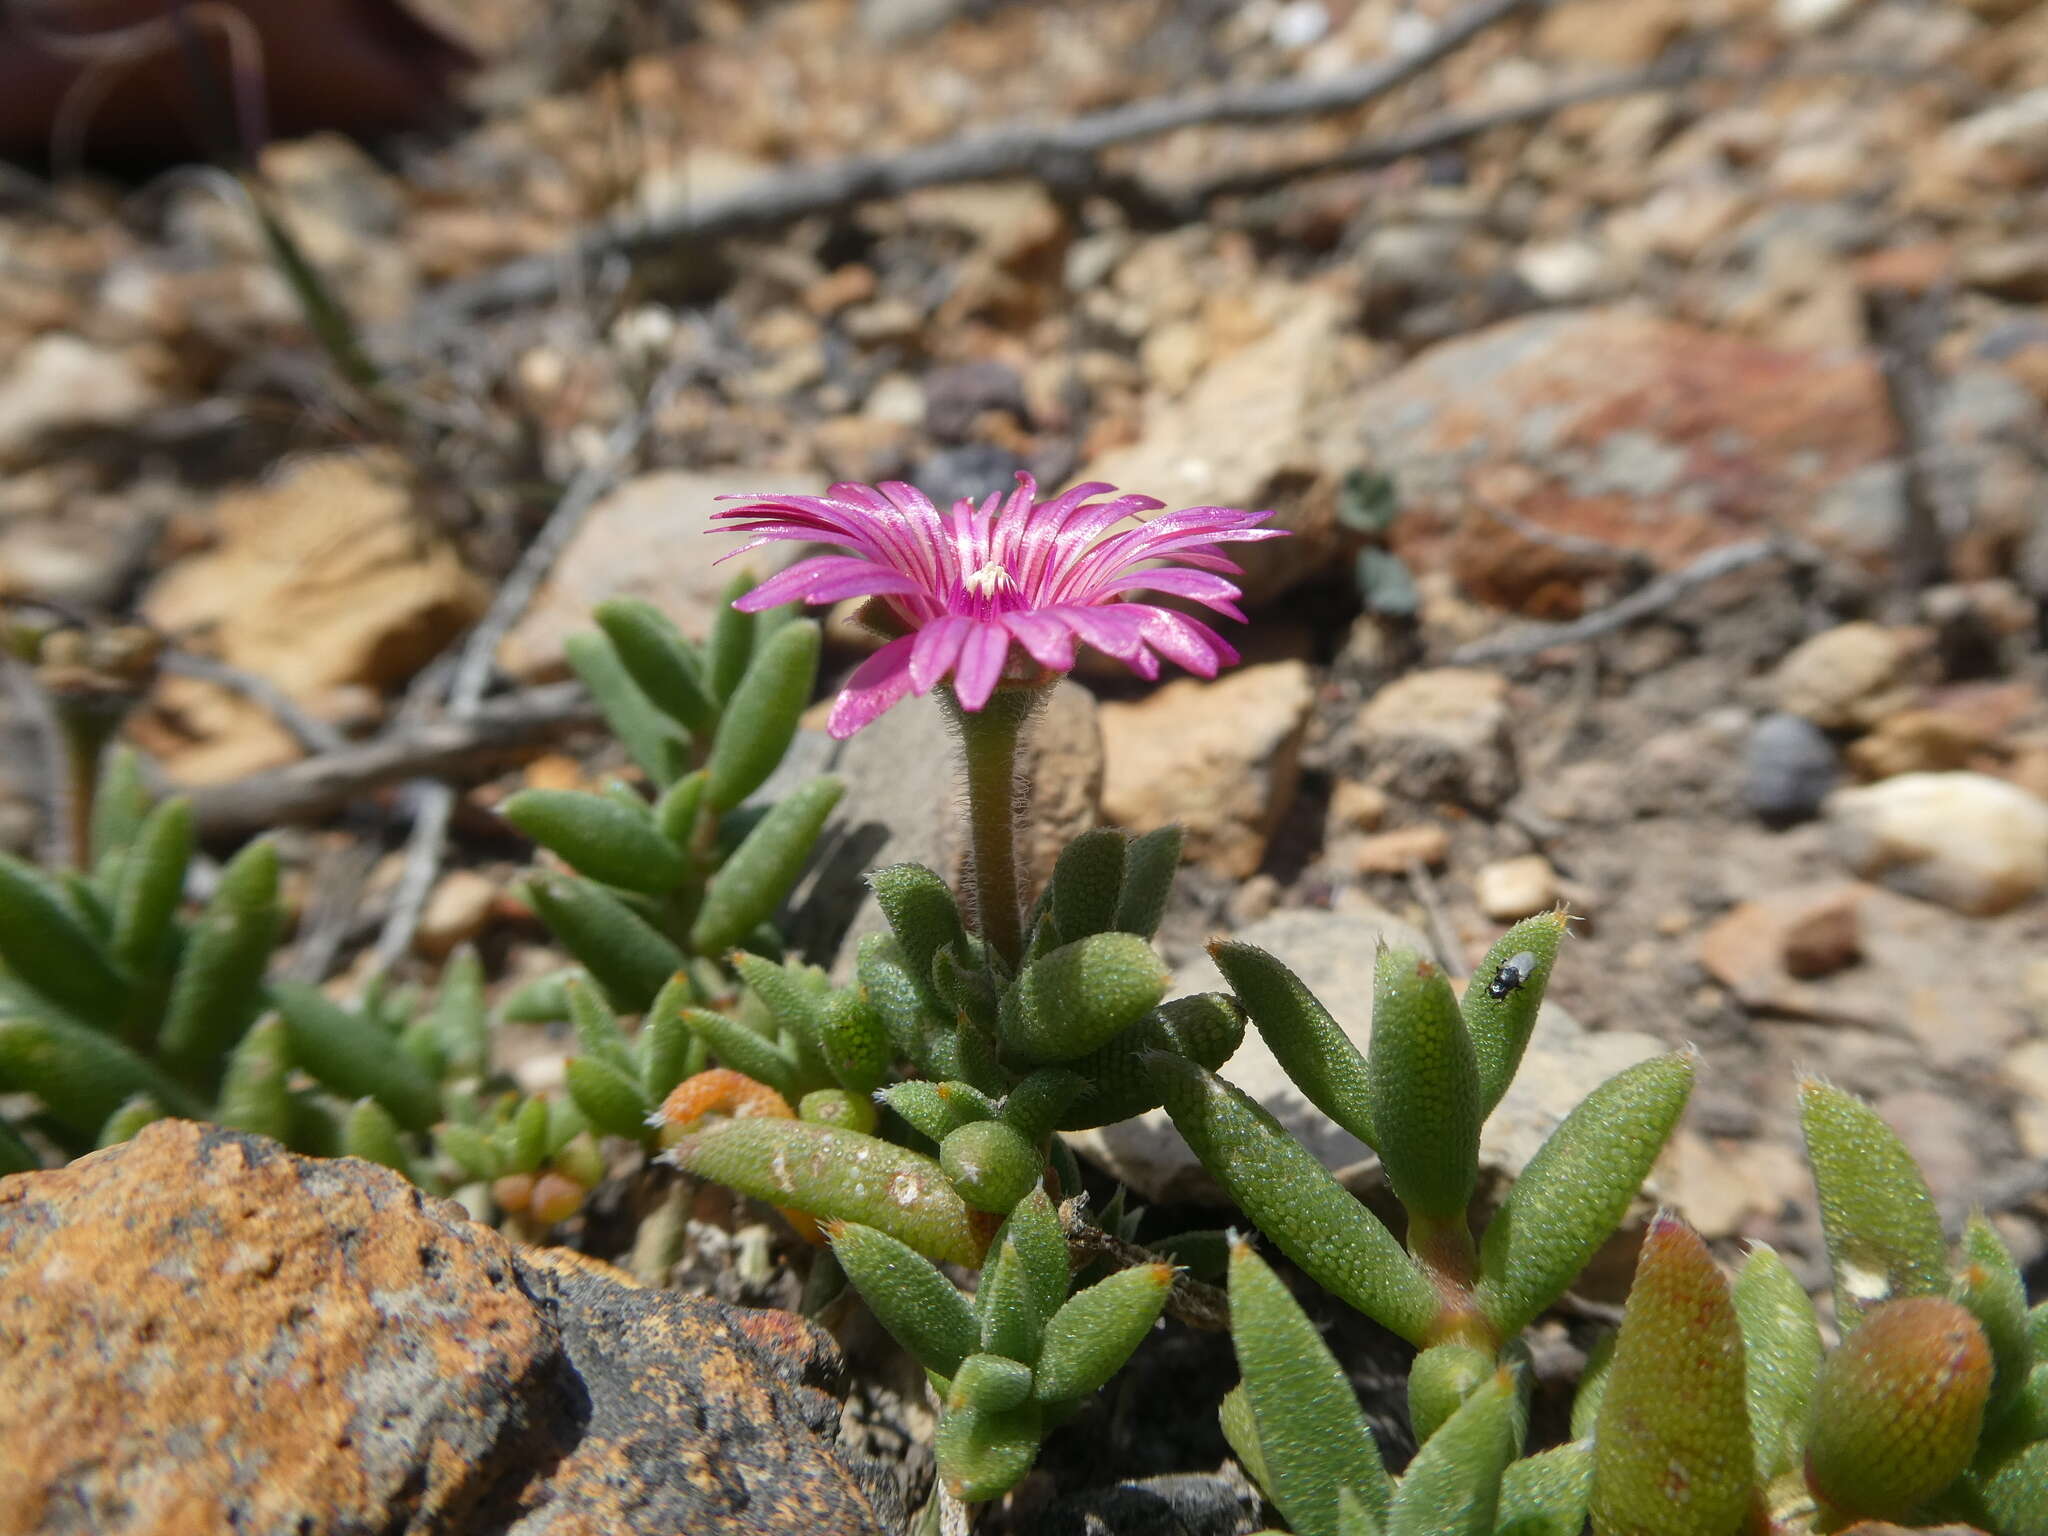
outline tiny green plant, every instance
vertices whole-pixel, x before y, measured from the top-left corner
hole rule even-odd
[[[472,1209],[550,1224],[573,1212],[605,1172],[595,1139],[573,1104],[530,1100],[488,1070],[489,1021],[479,958],[466,948],[452,957],[433,996],[375,985],[356,1007],[343,1006],[315,987],[269,976],[286,925],[276,847],[262,838],[247,845],[221,870],[213,892],[194,912],[183,901],[196,848],[191,807],[182,797],[153,803],[131,750],[108,752],[89,801],[85,870],[55,873],[0,855],[0,1090],[27,1096],[34,1106],[18,1126],[0,1119],[0,1171],[27,1171],[41,1164],[34,1142],[69,1157],[126,1139],[152,1120],[175,1114],[260,1133],[308,1154],[362,1156],[400,1170],[433,1193],[462,1193]],[[545,1181],[537,1198],[517,1180]]]
[[[842,789],[834,778],[811,779],[765,808],[747,804],[783,760],[816,680],[820,627],[782,610],[755,614],[724,608],[704,645],[691,645],[660,610],[645,602],[617,598],[597,608],[599,631],[570,638],[567,656],[653,791],[653,799],[621,782],[597,793],[528,788],[500,807],[505,819],[568,866],[534,873],[524,891],[533,908],[618,1013],[644,1016],[664,990],[681,984],[690,1003],[715,1003],[735,990],[725,957],[737,947],[780,958],[783,946],[770,921],[800,875]],[[529,1016],[567,1007],[559,983],[538,986],[516,1006]]]

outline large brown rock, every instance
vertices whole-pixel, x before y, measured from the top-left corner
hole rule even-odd
[[[1821,540],[1815,509],[1831,491],[1893,451],[1892,430],[1879,371],[1870,357],[1790,351],[1678,324],[1632,307],[1546,313],[1511,321],[1435,346],[1392,375],[1330,407],[1317,433],[1321,461],[1331,475],[1364,464],[1393,477],[1402,509],[1390,532],[1396,549],[1416,571],[1451,567],[1464,589],[1484,601],[1541,617],[1573,617],[1586,602],[1583,587],[1613,575],[1613,561],[1512,529],[1483,510],[1489,503],[1562,535],[1580,536],[1636,552],[1663,568],[1683,563],[1707,548],[1769,531],[1802,530]]]
[[[896,1512],[830,1448],[838,1405],[813,1383],[830,1378],[837,1354],[825,1336],[796,1319],[623,1284],[594,1267],[526,1253],[390,1171],[360,1161],[303,1159],[262,1138],[172,1120],[64,1169],[0,1179],[0,1533],[91,1531],[97,1536],[452,1530],[513,1533],[865,1533],[892,1530]]]

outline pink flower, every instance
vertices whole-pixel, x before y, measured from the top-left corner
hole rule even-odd
[[[849,552],[802,559],[735,602],[740,611],[757,611],[795,600],[826,605],[853,596],[882,598],[909,629],[860,665],[836,700],[827,727],[835,739],[850,736],[911,692],[923,694],[950,675],[962,709],[980,710],[1004,676],[1022,680],[1072,669],[1077,639],[1094,646],[1148,679],[1158,676],[1160,655],[1206,678],[1239,657],[1210,626],[1175,610],[1126,598],[1141,589],[1188,598],[1240,622],[1239,589],[1221,574],[1240,572],[1214,546],[1284,536],[1285,530],[1256,527],[1273,513],[1204,506],[1173,512],[1111,536],[1113,525],[1165,504],[1135,493],[1097,501],[1115,487],[1093,481],[1041,502],[1032,476],[1022,473],[1008,498],[993,493],[978,507],[963,498],[944,516],[922,492],[901,482],[835,484],[826,494],[724,498],[747,503],[714,515],[755,536],[735,555],[779,539],[831,544]],[[1144,562],[1164,559],[1174,564],[1144,569]],[[1030,660],[1012,658],[1013,641]]]

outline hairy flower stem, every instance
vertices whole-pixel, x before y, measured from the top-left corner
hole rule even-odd
[[[1013,970],[1022,954],[1021,882],[1016,853],[1016,834],[1025,792],[1017,773],[1017,754],[1024,727],[1045,699],[1045,687],[1000,687],[979,712],[961,710],[949,685],[936,689],[961,739],[965,763],[975,917],[980,935]]]

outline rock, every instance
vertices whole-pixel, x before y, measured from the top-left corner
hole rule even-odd
[[[463,565],[454,546],[436,534],[418,507],[412,473],[394,452],[323,455],[299,461],[274,485],[231,493],[214,506],[215,548],[180,561],[155,582],[142,602],[145,614],[159,629],[234,666],[270,679],[295,698],[311,702],[347,684],[389,689],[432,660],[484,610],[487,590]],[[167,765],[174,776],[197,782],[198,765],[175,760]]]
[[[1718,1136],[1710,1138],[1681,1126],[1657,1165],[1662,1197],[1705,1237],[1767,1236],[1788,1201],[1796,1201],[1812,1178],[1799,1151],[1782,1143]]]
[[[1394,550],[1413,571],[1449,570],[1472,597],[1539,617],[1568,618],[1582,610],[1589,585],[1611,579],[1613,565],[1517,535],[1478,507],[1487,501],[1558,533],[1581,535],[1641,553],[1662,569],[1682,565],[1705,549],[1767,530],[1812,532],[1813,507],[1829,490],[1894,448],[1881,377],[1870,358],[1795,352],[1667,321],[1633,307],[1615,306],[1519,317],[1432,347],[1396,371],[1331,403],[1314,428],[1317,460],[1333,480],[1364,464],[1393,478],[1403,510],[1390,531]]]
[[[1801,983],[1842,970],[1862,956],[1861,905],[1871,888],[1852,882],[1830,881],[1795,887],[1736,904],[1699,935],[1696,954],[1702,967],[1749,1008],[1799,1016],[1828,1016],[1831,1011],[1827,996]]]
[[[1546,1003],[1518,1076],[1483,1130],[1482,1170],[1502,1180],[1515,1178],[1560,1119],[1602,1080],[1662,1049],[1652,1037],[1634,1032],[1589,1033],[1556,1003]],[[1323,1001],[1361,1050],[1368,1046],[1376,943],[1430,950],[1420,933],[1376,907],[1361,903],[1343,910],[1283,909],[1232,937],[1267,950],[1285,963]],[[1131,1121],[1070,1136],[1071,1142],[1146,1199],[1218,1201],[1220,1194],[1161,1110]],[[1267,1108],[1353,1190],[1369,1193],[1383,1182],[1371,1152],[1305,1101],[1254,1028],[1221,1074]],[[1226,989],[1220,974],[1205,956],[1181,968],[1174,985],[1177,994]]]
[[[1643,0],[1618,8],[1594,0],[1568,0],[1547,10],[1536,28],[1536,46],[1542,53],[1569,60],[1626,69],[1642,66],[1658,55],[1687,28],[1688,8],[1684,0]]]
[[[960,888],[967,851],[956,743],[935,701],[913,699],[901,704],[845,742],[835,743],[817,732],[800,732],[793,750],[756,798],[773,799],[801,780],[829,771],[845,780],[846,791],[790,904],[796,918],[786,931],[797,946],[815,955],[836,955],[835,978],[849,979],[860,938],[887,926],[863,879],[867,871],[896,862],[917,862],[938,871]],[[1101,824],[1105,763],[1103,734],[1094,697],[1075,683],[1056,685],[1024,744],[1019,774],[1032,793],[1021,841],[1033,893],[1049,876],[1057,854],[1075,835]]]
[[[1852,743],[1845,754],[1851,767],[1864,780],[1876,780],[1914,772],[1941,772],[1967,767],[1990,742],[1990,737],[1965,715],[1939,709],[1907,709],[1886,717],[1871,733]]]
[[[1415,801],[1451,800],[1485,810],[1496,809],[1514,795],[1519,782],[1509,721],[1506,680],[1494,672],[1463,668],[1436,668],[1409,673],[1383,688],[1368,701],[1342,733],[1339,746],[1346,759],[1359,763],[1358,778]]]
[[[902,42],[939,29],[966,9],[965,0],[860,0],[859,15],[861,29],[873,42],[886,44]]]
[[[1770,690],[1778,708],[1828,730],[1868,726],[1909,700],[1928,654],[1928,635],[1923,631],[1890,628],[1864,621],[1843,624],[1810,637],[1783,658],[1770,679]]]
[[[1986,186],[2015,188],[2036,183],[2048,172],[2048,86],[2040,86],[2023,93],[2007,96],[1980,112],[1947,128],[1936,145],[1937,163],[1951,175]]]
[[[1187,859],[1224,877],[1244,879],[1262,864],[1268,840],[1292,801],[1299,775],[1299,751],[1314,696],[1310,669],[1300,661],[1282,661],[1228,671],[1215,680],[1179,679],[1132,703],[1105,703],[1100,710],[1106,764],[1102,807],[1109,820],[1139,834],[1173,822],[1185,828]]]
[[[1837,790],[1823,809],[1837,853],[1858,874],[1969,915],[1986,916],[2007,910],[2048,885],[2048,804],[2003,780],[1972,772],[1906,774],[1864,787]]]
[[[502,893],[497,882],[474,870],[456,870],[444,876],[432,891],[422,911],[413,946],[425,958],[442,959],[460,945],[478,938],[489,924]]]
[[[1776,0],[1773,17],[1782,29],[1796,34],[1817,33],[1832,27],[1843,20],[1862,4],[1864,0]]]
[[[1351,850],[1350,865],[1358,874],[1405,875],[1417,862],[1431,869],[1441,868],[1449,858],[1450,834],[1440,823],[1429,822],[1373,834],[1359,840]]]
[[[1961,275],[1968,286],[2017,303],[2038,304],[2048,301],[2048,239],[2038,238],[1965,248],[1961,255]]]
[[[1350,832],[1370,832],[1380,826],[1389,808],[1389,798],[1384,789],[1350,779],[1339,780],[1333,791],[1328,813],[1326,839]]]
[[[1553,907],[1562,895],[1560,877],[1547,858],[1538,853],[1497,861],[1484,865],[1474,877],[1474,897],[1484,915],[1495,922],[1512,923]]]
[[[1021,421],[1030,417],[1022,378],[1008,363],[985,358],[934,369],[923,381],[926,430],[942,442],[967,442],[978,419],[989,410],[1007,411]],[[980,494],[1008,490],[1007,486],[994,483]]]
[[[98,346],[67,333],[48,333],[24,345],[0,381],[0,467],[19,461],[46,435],[69,430],[118,427],[132,422],[162,402],[159,389],[142,374],[130,353]]]
[[[1780,711],[1763,717],[1751,733],[1744,755],[1742,793],[1744,802],[1766,825],[1787,826],[1816,816],[1828,792],[1838,775],[1837,752],[1825,734],[1815,724],[1799,715]]]
[[[68,1168],[0,1180],[0,1312],[10,1347],[0,1358],[0,1422],[10,1453],[0,1472],[0,1506],[11,1530],[89,1529],[104,1536],[176,1530],[501,1530],[512,1536],[653,1532],[752,1533],[768,1528],[883,1533],[901,1519],[880,1490],[832,1451],[839,1405],[823,1391],[837,1358],[825,1335],[790,1315],[748,1313],[706,1299],[621,1285],[589,1266],[522,1250],[390,1171],[361,1161],[299,1158],[261,1137],[165,1120]]]
[[[591,609],[609,597],[639,597],[655,603],[692,639],[704,638],[724,590],[742,567],[762,579],[792,562],[797,550],[787,543],[763,546],[742,560],[719,566],[713,562],[747,542],[743,535],[716,530],[710,519],[725,494],[817,494],[826,488],[817,477],[778,471],[659,471],[626,481],[592,508],[524,615],[499,648],[499,665],[525,682],[566,676],[561,644],[571,634],[592,628]]]
[[[1331,291],[1304,287],[1293,293],[1272,329],[1261,338],[1210,364],[1179,401],[1152,409],[1140,440],[1101,455],[1073,479],[1103,482],[1162,499],[1170,511],[1201,504],[1276,510],[1272,526],[1289,529],[1295,536],[1234,547],[1230,555],[1246,569],[1240,583],[1250,604],[1262,603],[1323,570],[1339,549],[1333,480],[1320,475],[1303,423],[1327,393],[1338,364],[1338,333],[1345,319],[1345,302]]]
[[[2014,1109],[2015,1128],[2024,1154],[2033,1159],[2048,1159],[2048,1040],[2031,1040],[2015,1049],[2006,1057],[2001,1073],[2004,1082],[2019,1093],[2020,1098]]]

